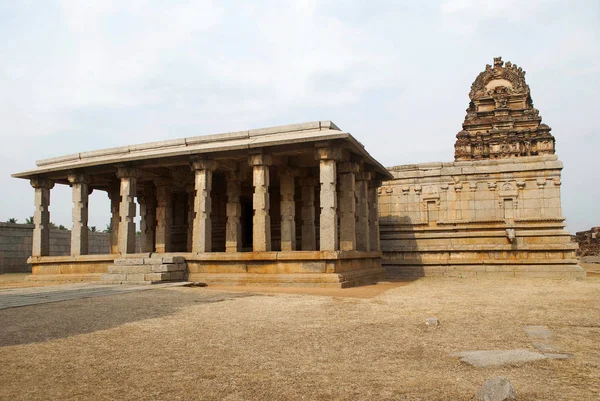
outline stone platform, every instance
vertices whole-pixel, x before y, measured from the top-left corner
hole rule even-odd
[[[386,274],[381,265],[381,252],[345,251],[286,251],[282,252],[220,252],[198,253],[145,253],[131,254],[124,257],[117,255],[90,255],[74,257],[35,257],[33,274],[27,280],[72,282],[87,281],[98,281],[109,284],[149,284],[184,280],[209,284],[251,286],[284,286],[344,288],[375,283],[385,279]]]

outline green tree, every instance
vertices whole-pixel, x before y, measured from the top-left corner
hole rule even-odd
[[[91,232],[96,232],[97,230],[96,226],[91,226],[90,229]]]
[[[26,219],[26,224],[34,224],[34,218],[35,217],[31,216],[27,218]]]
[[[105,233],[110,233],[112,232],[112,228],[111,224],[107,224],[105,229],[104,232]]]
[[[7,223],[17,224],[15,223],[17,223],[17,219],[15,218],[9,218],[7,221]]]

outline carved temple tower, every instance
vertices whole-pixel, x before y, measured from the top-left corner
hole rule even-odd
[[[529,87],[525,81],[525,70],[510,62],[504,63],[500,56],[494,60],[494,66],[486,65],[485,71],[481,72],[473,83],[469,94],[470,100],[462,130],[457,135],[455,146],[455,160],[478,160],[540,155],[550,155],[555,153],[555,139],[550,133],[551,127],[541,123],[539,112],[533,105]]]

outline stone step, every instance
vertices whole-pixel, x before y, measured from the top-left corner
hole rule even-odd
[[[117,264],[108,266],[108,273],[113,274],[124,274],[147,273],[161,273],[165,272],[186,271],[187,267],[186,263],[177,263],[175,264],[153,264],[131,265],[117,265]]]
[[[136,257],[126,258],[119,258],[114,260],[114,265],[121,266],[146,265],[151,265],[174,264],[185,264],[185,258],[181,256],[162,256],[164,257],[134,258]]]
[[[186,277],[186,271],[173,271],[171,272],[145,273],[110,273],[102,275],[102,281],[105,282],[135,283],[142,282],[154,282],[152,283],[168,281],[183,281]]]

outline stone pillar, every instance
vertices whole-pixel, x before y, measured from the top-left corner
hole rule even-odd
[[[253,202],[254,215],[253,218],[253,252],[266,251],[271,251],[271,235],[270,212],[269,185],[269,167],[272,163],[270,155],[260,153],[251,155],[249,159],[249,163],[253,168],[253,183],[254,187]]]
[[[320,164],[320,206],[321,210],[320,215],[320,250],[325,251],[331,251],[338,250],[337,200],[336,188],[337,180],[336,172],[337,172],[336,160],[339,159],[339,149],[335,149],[329,146],[325,147],[317,147],[316,154]]]
[[[140,252],[147,253],[154,252],[156,218],[156,200],[153,187],[151,184],[145,186],[140,194],[138,194],[138,202],[140,206],[140,218],[141,216],[140,227],[141,234],[140,241]]]
[[[317,180],[313,177],[305,177],[300,180],[302,205],[301,210],[301,246],[303,251],[312,251],[316,250],[316,238],[315,215],[315,187],[317,184]]]
[[[340,187],[339,185],[340,194],[340,250],[347,251],[356,250],[356,220],[355,175],[359,169],[358,164],[350,162],[344,162],[339,164],[340,180]]]
[[[187,212],[187,225],[188,223],[187,232],[187,242],[186,246],[187,252],[192,252],[193,246],[193,224],[195,213],[194,209],[195,207],[195,184],[186,186],[186,192],[188,197]]]
[[[295,191],[295,179],[296,171],[290,168],[285,167],[280,170],[280,190],[281,230],[281,251],[296,251],[296,234],[295,211],[295,203],[294,199]]]
[[[371,172],[360,172],[356,173],[356,200],[357,198],[356,207],[356,249],[360,251],[370,251],[370,237],[369,214],[369,200],[368,185],[371,178]]]
[[[31,186],[35,189],[34,196],[34,203],[35,207],[34,216],[33,245],[32,243],[32,256],[49,256],[50,252],[50,216],[49,212],[50,196],[50,191],[54,186],[54,182],[48,179],[40,178],[35,178],[30,181]]]
[[[194,213],[192,241],[192,252],[196,253],[211,252],[212,248],[211,196],[212,180],[212,174],[216,167],[216,162],[212,160],[204,159],[193,160],[191,166],[195,174],[195,190]]]
[[[378,188],[381,184],[381,181],[377,180],[370,180],[368,188],[368,197],[369,219],[369,239],[370,243],[369,250],[372,251],[380,251],[380,238],[379,223],[378,200]]]
[[[72,197],[73,205],[72,214],[73,226],[71,232],[71,256],[88,255],[88,215],[89,177],[83,174],[69,174],[68,179],[72,188]]]
[[[119,254],[118,243],[118,234],[120,218],[119,213],[119,209],[121,200],[120,191],[120,185],[116,185],[108,190],[108,194],[111,204],[111,213],[110,228],[111,230],[109,235],[110,241],[110,254]]]
[[[156,208],[156,221],[155,244],[155,251],[158,253],[165,253],[171,251],[171,229],[173,217],[172,212],[172,208],[171,189],[167,182],[161,180],[155,182],[157,207]]]
[[[137,191],[137,171],[132,168],[118,167],[117,176],[121,179],[120,188],[120,193],[121,199],[119,211],[120,221],[118,232],[118,248],[120,254],[128,254],[135,253],[136,248],[135,236],[136,232],[135,228],[136,204],[134,198]]]
[[[242,188],[241,185],[244,178],[244,173],[240,171],[228,172],[226,177],[227,183],[227,203],[226,210],[227,214],[226,231],[226,252],[242,252],[242,228],[240,219],[241,217],[241,210],[240,197]]]

